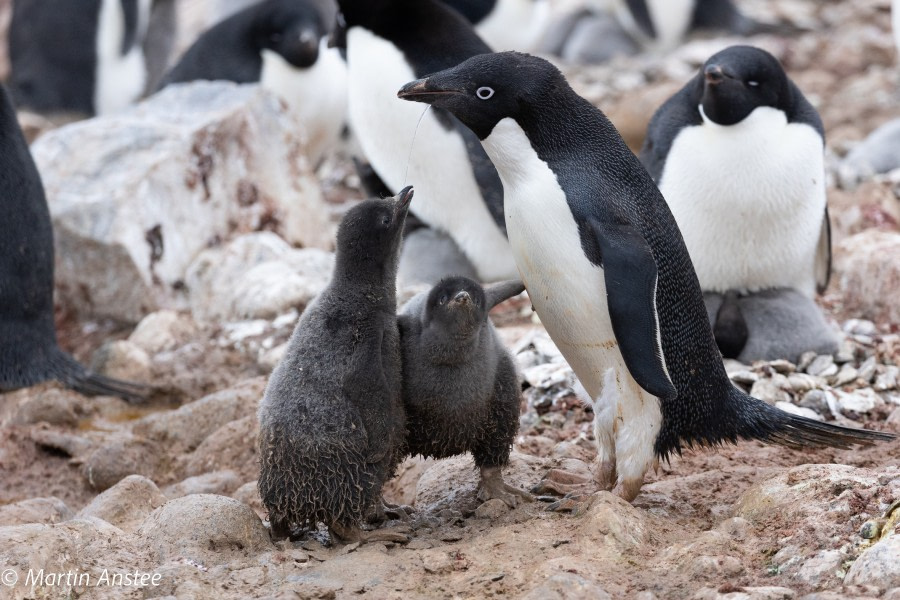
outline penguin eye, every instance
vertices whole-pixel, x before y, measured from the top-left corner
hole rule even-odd
[[[749,80],[746,82],[748,86],[753,87],[757,87],[759,86],[759,82],[755,80]]]
[[[446,295],[442,295],[439,300],[439,303],[440,305],[444,305],[447,301],[447,297]]]
[[[389,226],[392,220],[390,215],[386,214],[382,216],[381,223],[384,226]]]
[[[483,100],[487,100],[491,98],[495,93],[493,89],[484,85],[476,90],[476,95],[479,99]]]

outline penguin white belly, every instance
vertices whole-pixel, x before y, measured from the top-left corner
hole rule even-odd
[[[398,190],[408,183],[416,187],[415,215],[431,226],[449,233],[475,267],[481,280],[493,281],[515,277],[516,270],[508,242],[488,211],[477,185],[462,138],[456,133],[445,129],[430,109],[415,131],[424,110],[421,106],[397,98],[397,90],[417,77],[400,51],[391,43],[360,27],[352,27],[348,32],[348,107],[351,126],[366,156],[389,188]]]
[[[125,55],[121,53],[123,41],[125,37],[125,16],[120,0],[102,0],[98,20],[96,47],[97,59],[95,77],[94,106],[96,114],[103,114],[116,111],[126,107],[140,97],[144,90],[147,77],[142,45],[149,19],[151,0],[138,0],[138,21],[134,44]]]
[[[595,427],[601,462],[617,462],[619,483],[641,479],[653,460],[653,445],[659,432],[662,419],[658,400],[642,389],[630,375],[616,340],[609,315],[603,269],[591,263],[582,249],[577,225],[563,191],[550,167],[539,158],[521,127],[511,118],[500,120],[483,144],[497,167],[503,182],[507,230],[515,259],[530,299],[544,326],[595,403]]]
[[[318,59],[308,68],[296,68],[275,52],[266,49],[262,53],[261,86],[277,95],[286,103],[303,127],[306,135],[308,152],[314,166],[338,141],[347,116],[347,68],[337,49],[327,47],[327,38],[320,40]]]
[[[805,124],[789,123],[782,111],[769,107],[758,107],[740,123],[730,126],[721,126],[705,119],[702,125],[685,128],[676,137],[669,152],[661,178],[660,188],[679,226],[703,289],[722,292],[731,289],[750,291],[776,287],[791,287],[813,297],[816,288],[815,263],[826,203],[822,138],[813,128]]]
[[[487,18],[476,26],[476,30],[494,51],[515,50],[525,52],[535,51],[550,23],[550,4],[548,0],[499,0]]]

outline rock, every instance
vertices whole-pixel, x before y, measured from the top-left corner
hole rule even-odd
[[[191,476],[232,468],[242,480],[257,478],[259,469],[256,448],[258,425],[256,414],[231,422],[217,430],[203,441],[194,452],[187,456],[183,466],[185,474]]]
[[[197,327],[190,317],[171,310],[163,310],[149,314],[140,321],[127,340],[133,344],[141,348],[150,355],[173,350],[193,339],[197,333]]]
[[[733,382],[744,385],[753,385],[760,380],[760,376],[752,371],[746,370],[740,370],[729,373],[729,377]]]
[[[73,427],[78,424],[78,413],[83,401],[83,396],[73,391],[57,387],[47,387],[30,394],[23,394],[20,401],[15,408],[10,420],[12,424],[20,424],[25,425],[35,423],[44,422],[49,424]]]
[[[803,583],[819,589],[833,585],[839,584],[838,575],[845,557],[839,550],[822,550],[802,564],[793,577]]]
[[[767,362],[768,366],[775,370],[778,373],[785,375],[789,375],[797,370],[797,367],[791,362],[785,359],[778,359]]]
[[[715,589],[705,588],[697,592],[693,598],[696,600],[790,600],[796,597],[796,593],[789,588],[772,586],[763,586],[759,587],[742,587],[738,589],[741,591],[723,592],[719,592]]]
[[[152,364],[149,356],[140,346],[125,340],[119,340],[105,344],[95,355],[91,364],[92,369],[109,377],[140,383],[149,383],[152,379]]]
[[[854,382],[858,376],[858,370],[848,363],[842,365],[839,371],[835,377],[833,383],[834,386],[842,386]]]
[[[869,584],[884,588],[900,587],[900,546],[900,535],[891,535],[876,543],[861,554],[853,564],[847,574],[844,583],[850,585]]]
[[[255,480],[244,484],[232,493],[231,497],[249,506],[261,517],[265,515],[267,511],[263,505],[258,489],[257,482]]]
[[[283,103],[256,86],[219,82],[197,82],[169,87],[140,104],[122,112],[65,126],[43,135],[31,148],[45,185],[56,238],[57,290],[65,305],[83,314],[135,323],[148,313],[164,308],[176,308],[184,302],[184,278],[187,267],[202,250],[240,233],[272,228],[289,243],[326,249],[332,244],[332,231],[318,184],[302,155],[301,135]]]
[[[101,519],[127,532],[134,532],[147,516],[166,502],[166,498],[151,480],[139,475],[132,475],[123,479],[96,497],[78,513],[78,517],[93,517]]]
[[[472,456],[467,454],[435,462],[417,480],[414,506],[419,510],[434,511],[449,507],[456,508],[461,503],[471,502],[475,497],[479,478],[478,471],[474,468]],[[538,482],[547,469],[548,460],[512,451],[509,464],[502,472],[506,483],[527,491]]]
[[[228,557],[250,556],[273,548],[266,530],[259,518],[248,506],[231,498],[208,494],[197,494],[171,500],[148,516],[136,532],[136,536],[154,553],[159,561],[180,556],[203,563],[222,564]]]
[[[240,236],[223,247],[205,250],[188,266],[186,278],[191,293],[190,301],[193,317],[199,322],[238,321],[248,319],[271,319],[293,308],[300,311],[329,284],[334,262],[332,254],[318,249],[294,249],[272,232],[261,232]]]
[[[774,379],[766,379],[761,379],[754,384],[750,391],[750,395],[773,405],[779,402],[791,403],[791,395]],[[781,382],[784,386],[789,387],[787,380],[783,375],[776,375],[781,379],[785,381]]]
[[[834,361],[839,364],[847,363],[855,359],[856,345],[850,339],[843,339],[834,355]]]
[[[258,402],[262,398],[266,382],[264,378],[255,378],[242,382],[234,387],[223,390],[182,406],[178,410],[161,412],[149,415],[135,422],[133,429],[135,433],[163,444],[172,451],[188,451],[196,449],[202,441],[218,429],[228,423],[247,416],[255,415]]]
[[[798,403],[800,407],[811,409],[818,414],[823,415],[830,413],[830,407],[827,395],[834,395],[824,390],[813,389],[804,394]]]
[[[744,568],[742,562],[737,558],[730,556],[713,556],[703,555],[694,558],[691,562],[689,568],[697,577],[710,578],[716,578],[733,577],[743,572]]]
[[[900,233],[869,229],[848,238],[840,243],[835,254],[834,280],[843,296],[843,308],[848,312],[875,321],[900,322],[900,304],[895,300],[900,294]]]
[[[574,376],[572,370],[567,364],[553,363],[544,363],[526,369],[522,371],[523,378],[533,387],[539,389],[547,389],[559,384],[565,384],[571,381]]]
[[[257,365],[266,373],[271,373],[280,363],[287,351],[288,343],[286,342],[269,349],[261,349],[257,361]]]
[[[877,365],[876,358],[873,356],[866,359],[859,367],[857,371],[857,378],[867,384],[871,382],[876,373]]]
[[[841,163],[839,170],[842,186],[850,189],[859,180],[900,168],[900,119],[895,119],[885,123],[870,133],[866,139],[854,147]]]
[[[864,319],[849,319],[844,323],[843,328],[844,332],[854,335],[874,336],[877,332],[877,326],[872,321]]]
[[[648,522],[648,514],[609,492],[598,492],[592,498],[592,503],[584,517],[584,522],[580,529],[581,541],[585,546],[598,543],[608,548],[614,548],[618,551],[640,547],[645,543],[652,528]]]
[[[242,483],[237,474],[230,470],[223,470],[188,478],[178,483],[165,488],[164,493],[167,498],[173,499],[192,494],[212,494],[227,495],[237,489]]]
[[[0,507],[0,527],[22,525],[32,523],[52,524],[68,520],[74,517],[73,511],[61,500],[55,497],[33,498],[5,505]]]
[[[161,461],[161,448],[154,441],[132,436],[121,436],[105,444],[94,451],[84,464],[83,471],[86,478],[91,486],[100,491],[108,489],[129,475],[138,474],[152,479],[155,475]]]
[[[500,517],[509,512],[509,507],[501,499],[493,498],[482,503],[475,511],[474,516],[481,519],[495,519]]]
[[[893,390],[898,388],[898,380],[900,380],[900,367],[889,365],[885,367],[884,371],[877,376],[873,387],[877,391],[886,391]]]
[[[831,355],[819,355],[806,367],[806,372],[811,375],[822,377],[828,377],[837,373],[838,372],[838,368]]]
[[[824,381],[819,378],[803,373],[793,373],[788,376],[788,383],[792,391],[796,393],[804,393],[821,386],[824,385]]]
[[[434,574],[441,573],[445,573],[451,571],[453,567],[453,560],[449,554],[445,551],[439,550],[423,550],[420,555],[425,572]]]
[[[577,574],[564,572],[549,576],[544,583],[521,596],[522,600],[610,600],[611,596],[597,584]]]
[[[819,421],[823,421],[823,417],[817,412],[809,408],[798,406],[790,402],[776,402],[775,407],[785,412]]]
[[[814,351],[809,351],[802,353],[798,361],[797,366],[798,371],[806,371],[810,364],[816,359],[817,355]]]
[[[840,391],[835,392],[837,399],[839,409],[843,413],[849,412],[863,414],[870,412],[877,406],[884,403],[880,398],[871,388],[862,388],[849,393]]]

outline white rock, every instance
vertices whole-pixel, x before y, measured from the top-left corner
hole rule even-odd
[[[900,367],[890,365],[885,368],[884,372],[878,375],[874,384],[874,389],[878,391],[887,391],[899,388],[898,387],[898,379],[900,379]]]
[[[872,389],[864,388],[849,393],[840,391],[835,391],[839,408],[841,412],[867,413],[884,402]]]
[[[873,356],[865,360],[858,369],[857,378],[867,383],[871,382],[876,373],[877,362],[875,357]]]
[[[845,581],[847,585],[862,584],[875,585],[882,588],[900,587],[900,560],[896,560],[900,553],[900,536],[892,535],[875,544],[864,552],[854,563],[847,574]]]
[[[290,244],[327,248],[333,243],[328,213],[317,182],[304,159],[300,133],[280,101],[255,86],[241,86],[224,82],[198,82],[170,87],[141,104],[120,113],[68,125],[43,135],[32,147],[46,190],[56,236],[57,288],[67,304],[86,314],[136,322],[151,311],[183,304],[183,279],[188,264],[205,248],[240,233],[273,226]]]
[[[558,384],[569,382],[573,379],[573,373],[567,364],[549,363],[545,363],[524,370],[522,374],[525,380],[533,387],[540,389],[546,389]]]
[[[774,406],[788,413],[808,418],[819,421],[823,420],[822,416],[815,411],[809,408],[798,406],[790,402],[776,402]]]
[[[850,237],[841,242],[835,252],[834,279],[843,297],[843,306],[846,311],[877,321],[900,322],[900,303],[896,300],[900,295],[900,233],[869,229]]]
[[[128,339],[128,341],[140,347],[150,355],[173,350],[191,340],[197,334],[197,328],[191,318],[171,310],[164,310],[149,314],[140,321]]]
[[[857,379],[858,371],[851,364],[847,363],[842,365],[842,366],[834,379],[833,386],[840,386],[845,385],[854,381]]]
[[[189,266],[186,277],[190,295],[191,310],[195,321],[202,322],[235,321],[249,319],[271,319],[294,308],[303,308],[328,285],[334,265],[333,254],[317,249],[295,249],[272,232],[260,232],[241,236],[221,248],[206,250]]]
[[[837,373],[839,368],[834,363],[834,358],[830,355],[819,355],[812,361],[806,369],[807,373],[814,376],[828,377]]]

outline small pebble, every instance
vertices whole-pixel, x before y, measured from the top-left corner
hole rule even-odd
[[[807,373],[815,376],[828,377],[837,374],[838,368],[831,355],[818,355],[809,365],[806,369]]]
[[[875,357],[873,356],[866,359],[857,370],[857,378],[866,383],[871,383],[872,380],[876,373],[876,367],[877,363]]]
[[[886,391],[896,389],[898,388],[898,379],[900,379],[900,367],[891,365],[886,367],[884,371],[877,376],[874,385],[874,389],[878,391]]]
[[[814,351],[809,351],[802,354],[799,361],[797,366],[798,370],[802,371],[806,371],[808,367],[815,359],[817,355]]]
[[[752,385],[760,379],[759,375],[749,370],[742,370],[728,374],[731,380],[736,383],[744,385]]]
[[[769,362],[768,365],[772,368],[777,372],[782,374],[787,375],[796,371],[797,369],[796,365],[787,360],[783,359],[778,359]]]
[[[834,380],[833,385],[836,386],[842,386],[850,383],[856,380],[858,376],[858,371],[851,364],[847,363],[842,365]]]

